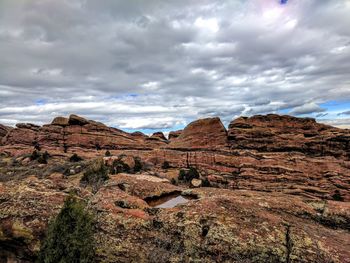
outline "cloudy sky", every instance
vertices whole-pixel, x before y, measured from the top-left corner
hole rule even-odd
[[[47,123],[54,117],[74,113],[131,131],[136,129],[145,131],[178,129],[194,119],[210,116],[219,116],[225,124],[239,115],[250,116],[256,114],[275,113],[314,117],[320,121],[342,126],[350,126],[350,0],[344,0],[210,0],[32,0],[0,0],[0,123],[12,125],[18,122]]]

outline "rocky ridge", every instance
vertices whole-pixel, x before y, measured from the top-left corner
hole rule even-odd
[[[49,219],[57,214],[66,195],[72,191],[88,202],[97,219],[96,234],[99,261],[104,262],[330,262],[350,262],[350,131],[317,123],[314,119],[268,114],[233,120],[226,131],[219,118],[208,118],[192,122],[183,130],[170,133],[168,140],[161,132],[148,136],[141,133],[128,133],[72,114],[69,118],[57,117],[48,125],[19,124],[13,129],[7,129],[1,134],[0,197],[0,259],[16,262],[32,262],[40,246]],[[110,179],[96,192],[79,184],[86,162],[105,155],[107,150],[111,156],[104,157],[107,165],[113,165],[114,161],[123,161],[131,171],[135,171],[136,159],[143,164],[144,169],[134,174],[123,174],[111,175]],[[192,201],[169,209],[152,208],[146,201],[173,193],[180,193],[195,197]],[[172,185],[169,181],[177,178],[180,170],[193,167],[198,170],[202,181],[206,181],[210,187],[189,188],[187,184]],[[38,164],[27,157],[35,150],[50,153],[48,164]],[[74,152],[85,159],[75,164],[67,161]]]

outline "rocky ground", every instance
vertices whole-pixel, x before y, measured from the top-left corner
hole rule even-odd
[[[86,200],[89,209],[96,217],[95,233],[98,259],[102,262],[350,262],[350,131],[316,123],[313,119],[302,119],[288,116],[270,115],[235,119],[226,131],[219,118],[198,120],[188,125],[184,130],[170,133],[168,140],[161,132],[148,137],[140,132],[130,134],[72,114],[69,118],[57,117],[52,123],[41,127],[31,124],[19,124],[13,129],[1,125],[0,168],[0,262],[33,262],[50,219],[58,213],[66,196],[73,191],[79,198]],[[81,184],[80,180],[87,168],[97,157],[102,159],[111,168],[116,159],[129,167],[111,175],[107,181],[96,189]],[[154,208],[149,201],[165,197],[172,194],[180,194],[191,197],[189,201],[171,208]],[[191,167],[200,173],[198,179],[188,181],[178,180],[181,170],[187,172]],[[75,152],[82,160],[69,160]],[[47,161],[41,159],[47,150]],[[33,159],[33,150],[40,154]]]

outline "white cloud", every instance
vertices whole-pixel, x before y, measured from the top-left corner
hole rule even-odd
[[[349,45],[350,41],[349,20],[350,7],[346,0],[334,1],[289,1],[284,5],[279,5],[278,1],[253,0],[243,1],[161,1],[156,0],[140,1],[129,1],[119,0],[102,2],[95,0],[62,1],[46,0],[20,1],[2,0],[0,4],[0,122],[13,125],[16,121],[41,123],[49,121],[55,116],[76,113],[123,128],[164,127],[183,124],[197,118],[218,115],[226,123],[235,116],[289,111],[294,115],[314,116],[318,113],[330,113],[322,118],[339,119],[338,113],[347,110],[342,108],[333,113],[322,104],[328,101],[350,101],[350,82],[349,78],[350,58]]]
[[[327,110],[323,108],[322,108],[318,105],[315,103],[311,102],[294,108],[294,109],[289,112],[290,114],[299,115],[303,115],[307,114],[323,112]]]
[[[195,20],[194,25],[201,29],[201,30],[208,31],[208,30],[214,33],[218,32],[219,31],[219,27],[218,22],[216,18],[202,19],[204,18],[200,17]]]

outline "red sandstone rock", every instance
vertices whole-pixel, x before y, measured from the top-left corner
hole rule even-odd
[[[69,121],[68,121],[70,125],[81,125],[81,126],[89,123],[89,121],[84,118],[74,114],[73,114],[69,116]]]
[[[30,129],[34,129],[34,130],[39,128],[41,126],[30,123],[17,123],[16,126],[18,128]]]
[[[132,135],[132,136],[144,139],[149,137],[143,133],[139,131],[137,131],[130,134]]]
[[[69,120],[67,118],[63,117],[56,117],[56,119],[55,117],[51,123],[51,125],[66,126],[70,125],[69,124]]]
[[[171,140],[176,138],[180,136],[183,130],[176,130],[178,131],[173,131],[169,132],[169,134],[168,139]]]
[[[0,141],[1,143],[1,138],[2,138],[12,129],[14,128],[0,124]]]
[[[158,139],[166,141],[167,140],[165,136],[162,132],[155,132],[155,134],[154,132],[150,138]]]
[[[169,146],[170,148],[191,149],[208,149],[213,150],[218,149],[222,149],[228,146],[227,139],[227,132],[224,126],[221,122],[219,118],[208,118],[195,121],[189,124],[181,133],[177,138],[172,140]]]
[[[215,178],[215,185],[219,187],[265,191],[279,191],[291,195],[299,195],[317,198],[334,199],[339,194],[344,201],[350,201],[349,182],[350,167],[349,152],[349,131],[317,123],[311,119],[305,119],[288,116],[267,115],[248,118],[240,118],[232,122],[229,127],[228,142],[225,129],[218,118],[199,120],[188,125],[177,138],[173,138],[169,144],[162,140],[150,138],[146,136],[133,135],[92,121],[84,125],[71,125],[64,127],[56,125],[45,125],[41,127],[26,125],[10,130],[4,138],[0,151],[15,155],[32,152],[34,143],[38,143],[42,149],[48,150],[51,154],[63,154],[66,148],[69,157],[74,151],[85,158],[91,158],[98,155],[103,156],[107,149],[114,155],[125,154],[129,156],[139,157],[152,168],[160,168],[166,160],[173,168],[197,167],[204,175]],[[229,144],[231,148],[225,146]]]
[[[189,259],[202,262],[266,262],[271,261],[286,262],[287,258],[302,262],[349,262],[350,180],[349,130],[344,130],[317,123],[312,119],[302,119],[289,116],[268,115],[236,119],[229,125],[228,135],[219,118],[199,120],[188,125],[177,138],[172,138],[169,144],[162,139],[127,133],[100,123],[74,117],[74,121],[66,125],[51,124],[40,127],[29,124],[20,124],[5,135],[0,151],[17,155],[33,151],[33,146],[37,143],[52,155],[61,156],[49,161],[45,168],[26,160],[27,155],[19,156],[15,167],[6,158],[1,159],[0,190],[0,258],[33,256],[46,229],[48,220],[57,214],[67,193],[73,190],[85,199],[96,216],[98,256],[105,262],[164,262],[168,260],[177,262]],[[68,158],[73,151],[86,158],[104,155],[107,148],[114,155],[105,159],[112,163],[114,156],[124,155],[123,160],[132,166],[136,156],[149,165],[150,174],[157,174],[166,160],[170,164],[173,174],[171,178],[176,178],[180,168],[195,167],[201,174],[200,180],[207,178],[212,188],[201,187],[185,192],[200,198],[169,209],[151,209],[145,200],[182,191],[184,187],[170,184],[157,177],[143,174],[132,175],[122,174],[114,175],[93,195],[90,191],[79,186],[79,173],[74,179],[55,172],[54,166],[59,158]],[[38,172],[36,177],[30,175]]]
[[[350,158],[350,131],[341,129],[326,125],[317,123],[314,119],[308,118],[298,118],[286,115],[282,116],[274,114],[267,115],[259,115],[248,118],[246,117],[241,117],[231,122],[228,131],[228,138],[233,149],[242,149],[255,150],[263,152],[288,152],[297,151],[307,154],[319,156],[330,155],[337,157],[344,156]]]

